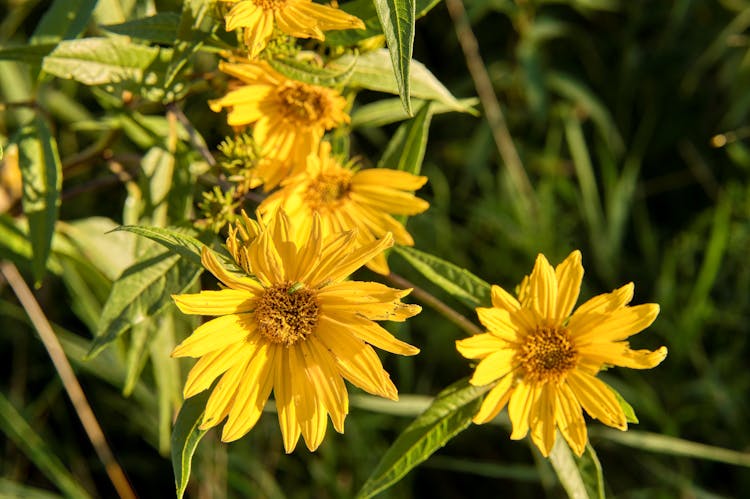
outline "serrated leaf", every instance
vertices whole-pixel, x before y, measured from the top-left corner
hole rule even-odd
[[[393,250],[401,256],[426,278],[471,308],[490,306],[490,285],[486,282],[468,271],[442,259],[410,247],[400,246],[394,246]]]
[[[177,416],[171,437],[171,457],[175,481],[177,499],[182,499],[190,478],[193,455],[201,438],[205,435],[206,430],[197,429],[202,419],[209,394],[209,390],[185,400]]]
[[[145,46],[133,43],[124,38],[86,38],[81,40],[63,41],[42,61],[42,69],[49,74],[64,79],[71,79],[87,85],[110,85],[131,90],[152,99],[163,94],[163,80],[166,67],[172,56],[172,49]]]
[[[439,394],[425,412],[413,421],[396,440],[383,457],[357,495],[358,499],[365,499],[378,494],[398,481],[412,469],[422,462],[468,426],[479,408],[480,398],[492,385],[477,387],[469,384],[467,378],[449,386]]]
[[[202,273],[203,268],[192,261],[154,245],[140,260],[126,270],[120,278],[113,284],[111,293],[104,307],[97,331],[89,353],[89,357],[95,356],[131,327],[151,319],[172,303],[170,295],[186,292]]]
[[[386,40],[399,93],[404,109],[410,116],[413,114],[410,97],[410,72],[415,32],[415,0],[373,0]]]
[[[431,101],[423,103],[415,117],[399,126],[377,165],[380,168],[390,168],[405,171],[416,175],[420,173],[424,156],[432,114],[431,109]]]
[[[388,49],[378,49],[355,56],[351,54],[347,54],[328,63],[328,68],[341,71],[352,63],[352,58],[356,57],[356,64],[348,83],[349,87],[369,89],[399,95],[399,85],[393,72]],[[412,97],[438,101],[457,111],[468,111],[467,107],[461,104],[435,76],[422,64],[412,59],[410,75],[410,93]]]
[[[174,43],[177,36],[178,26],[180,22],[180,14],[175,12],[161,12],[151,16],[138,19],[118,24],[108,25],[100,27],[104,30],[116,34],[130,37],[136,39],[165,45]]]
[[[76,37],[86,28],[98,0],[55,0],[42,17],[28,42],[32,45],[52,43],[65,39],[71,39]]]
[[[363,21],[365,25],[365,30],[350,30],[330,31],[326,33],[325,44],[335,46],[350,46],[355,45],[362,41],[372,37],[382,35],[383,31],[374,4],[372,0],[352,0],[339,5],[342,10],[357,17]],[[440,0],[415,0],[415,19],[419,19],[425,15],[434,7],[440,3]]]
[[[277,71],[285,76],[292,79],[310,84],[322,86],[333,87],[346,85],[354,71],[357,60],[357,56],[355,53],[352,57],[348,66],[340,69],[332,70],[327,68],[315,67],[307,63],[293,59],[277,57],[268,59],[268,63]]]
[[[378,127],[405,120],[410,118],[403,109],[400,99],[383,99],[367,104],[358,107],[351,112],[351,128],[366,127]],[[467,112],[478,117],[478,112],[473,109],[479,102],[478,98],[458,99],[459,104],[465,107]],[[431,111],[433,115],[456,111],[456,109],[448,106],[440,102],[432,101]],[[411,100],[415,107],[420,107],[427,101],[415,98]]]
[[[196,238],[186,233],[173,229],[157,227],[137,226],[134,225],[130,226],[119,226],[115,230],[131,232],[155,241],[175,253],[185,258],[195,265],[201,265],[201,251],[204,244]]]
[[[23,180],[23,209],[28,219],[29,229],[29,238],[32,248],[32,256],[31,267],[35,282],[39,284],[45,272],[59,210],[62,181],[62,170],[56,142],[44,119],[37,116],[33,124],[22,129],[18,140],[19,154],[19,165]]]

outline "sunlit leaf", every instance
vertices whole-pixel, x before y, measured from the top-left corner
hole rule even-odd
[[[412,115],[412,109],[410,97],[410,73],[415,31],[415,0],[373,0],[387,43],[400,97],[407,114]]]
[[[405,171],[419,176],[426,148],[430,123],[432,114],[429,100],[422,105],[414,118],[402,124],[398,129],[389,143],[377,166],[381,168],[390,168]]]
[[[210,392],[206,391],[188,399],[184,402],[176,419],[171,438],[171,457],[175,481],[177,498],[182,499],[190,478],[192,463],[192,458],[199,442],[206,432],[198,428],[203,416],[208,398]]]
[[[175,12],[161,12],[152,16],[136,19],[122,23],[103,26],[101,28],[109,32],[153,43],[168,44],[173,44],[177,36],[177,31],[180,20],[180,14]]]

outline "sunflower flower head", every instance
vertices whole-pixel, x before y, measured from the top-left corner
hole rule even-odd
[[[420,312],[420,306],[404,304],[400,300],[412,290],[397,290],[378,283],[345,280],[350,274],[393,243],[390,235],[361,247],[352,231],[325,236],[318,218],[305,230],[295,229],[284,212],[280,212],[267,224],[254,222],[245,216],[230,234],[234,255],[240,247],[244,256],[237,262],[249,275],[238,275],[225,269],[209,249],[203,248],[202,264],[227,287],[220,290],[172,296],[182,312],[217,317],[200,326],[172,352],[172,356],[200,358],[189,373],[184,389],[186,399],[207,389],[219,378],[210,395],[200,428],[208,429],[226,420],[222,433],[222,441],[233,441],[245,435],[257,422],[267,400],[273,390],[285,451],[292,452],[301,434],[309,450],[315,450],[323,440],[329,415],[336,431],[343,432],[349,402],[344,378],[369,393],[396,400],[398,392],[372,346],[403,355],[415,355],[418,349],[397,339],[374,321],[402,321]]]
[[[583,274],[580,251],[575,251],[554,269],[540,253],[530,275],[525,278],[517,290],[518,299],[497,286],[492,287],[492,308],[477,308],[479,320],[489,331],[457,342],[457,349],[466,358],[479,360],[470,382],[478,386],[494,384],[473,420],[479,424],[492,420],[507,404],[512,427],[511,439],[522,439],[530,431],[532,440],[544,456],[548,456],[553,446],[557,428],[577,455],[582,455],[587,441],[587,430],[581,409],[607,425],[623,430],[627,429],[626,416],[614,391],[596,377],[599,371],[611,366],[645,369],[656,367],[666,357],[667,349],[663,346],[655,351],[630,349],[627,338],[642,331],[654,321],[659,311],[658,304],[627,305],[633,298],[634,285],[630,283],[612,292],[594,297],[572,312],[579,295]]]
[[[229,91],[224,97],[209,102],[211,109],[218,112],[225,108],[229,109],[227,120],[229,125],[237,127],[253,125],[253,137],[263,158],[257,166],[256,173],[265,183],[266,190],[273,188],[288,175],[298,173],[305,168],[307,156],[315,151],[325,132],[350,121],[349,115],[345,112],[346,100],[334,89],[305,83],[287,78],[274,70],[265,61],[249,63],[220,63],[219,67],[224,72],[240,80],[244,85]]]
[[[310,0],[231,0],[232,7],[225,17],[227,32],[244,27],[244,38],[250,57],[255,57],[264,49],[271,38],[275,27],[285,34],[298,38],[313,38],[324,41],[324,31],[332,30],[361,29],[366,28],[362,20],[339,9],[316,3]]]
[[[263,213],[272,213],[282,208],[296,224],[309,225],[314,213],[319,215],[324,233],[334,233],[341,230],[356,229],[360,244],[368,244],[390,232],[397,244],[414,245],[414,240],[401,223],[391,215],[413,215],[425,211],[429,206],[428,202],[416,197],[412,192],[425,184],[427,177],[414,175],[407,172],[384,168],[356,170],[352,164],[344,164],[332,154],[330,143],[322,142],[317,153],[307,157],[307,169],[301,174],[284,181],[282,188],[265,199],[258,209]],[[382,274],[389,274],[389,268],[384,254],[379,254],[366,265],[371,269]]]

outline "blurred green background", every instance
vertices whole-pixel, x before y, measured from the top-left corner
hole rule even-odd
[[[750,142],[750,1],[470,0],[464,5],[510,131],[533,190],[521,194],[507,175],[487,121],[467,114],[440,114],[433,117],[423,170],[430,180],[420,195],[431,202],[431,210],[408,221],[418,248],[460,265],[488,281],[511,290],[530,269],[539,251],[556,264],[575,248],[583,251],[586,272],[582,299],[635,281],[635,303],[659,302],[662,312],[653,326],[631,341],[636,348],[669,347],[668,359],[653,371],[609,370],[601,376],[632,404],[641,422],[631,430],[655,433],[749,453],[750,317]],[[173,477],[159,414],[160,390],[179,394],[179,388],[159,385],[160,374],[178,365],[152,343],[130,396],[123,396],[130,337],[93,360],[82,361],[114,278],[130,263],[126,258],[118,268],[103,268],[80,248],[114,249],[112,235],[86,239],[76,230],[105,232],[121,222],[128,191],[107,167],[112,156],[128,169],[135,169],[163,122],[141,136],[125,129],[108,139],[106,99],[89,88],[52,78],[41,85],[37,101],[54,123],[64,169],[62,219],[65,226],[53,245],[50,271],[37,296],[56,327],[117,458],[142,497],[172,497]],[[191,497],[347,498],[356,492],[392,441],[424,405],[425,398],[471,372],[468,363],[455,353],[454,344],[464,333],[428,307],[399,330],[400,335],[423,350],[417,358],[382,357],[402,396],[404,417],[369,409],[366,399],[354,397],[344,436],[330,431],[318,452],[312,455],[301,444],[291,456],[284,455],[275,415],[269,412],[249,435],[234,444],[220,444],[214,430],[200,443],[195,462]],[[47,355],[8,285],[0,284],[0,412],[6,440],[0,449],[0,496],[46,497],[72,481],[96,498],[115,494],[83,431]],[[564,497],[549,466],[525,441],[513,443],[504,425],[471,426],[382,497]],[[750,488],[750,470],[725,463],[717,449],[695,449],[696,457],[675,456],[675,445],[663,445],[647,434],[627,445],[592,421],[589,431],[604,471],[608,495],[620,498],[743,497]],[[459,99],[477,95],[448,11],[442,2],[417,23],[414,53]],[[25,43],[50,3],[35,0],[3,3],[0,42]],[[204,104],[220,92],[210,81],[203,92],[188,97],[183,108],[213,151],[228,129]],[[0,61],[0,101],[7,103],[29,99],[29,67]],[[398,125],[353,129],[352,152],[374,163]],[[113,5],[132,16],[155,7],[150,2],[100,1],[87,33],[98,34],[97,24],[116,22]],[[27,270],[11,212],[2,216],[0,254]],[[390,258],[394,271],[430,291],[474,321],[475,313],[435,288],[393,253]],[[30,110],[14,106],[0,108],[0,136],[4,145]],[[76,154],[105,139],[109,156],[76,163]],[[184,317],[166,313],[155,326],[181,332],[190,329]],[[138,108],[143,115],[164,116],[163,106]],[[180,10],[174,3],[156,2],[156,10]],[[363,92],[357,105],[383,96]],[[209,57],[203,63],[209,72],[216,61]],[[94,215],[115,221],[84,220]]]

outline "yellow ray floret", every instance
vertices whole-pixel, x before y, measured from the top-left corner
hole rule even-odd
[[[210,395],[200,428],[207,429],[226,421],[222,433],[222,441],[233,441],[245,435],[257,423],[266,402],[273,391],[285,450],[291,453],[301,434],[309,450],[315,450],[323,440],[329,415],[336,430],[342,433],[349,402],[344,378],[369,393],[396,400],[397,391],[372,346],[403,355],[416,355],[418,349],[396,338],[374,320],[402,321],[420,312],[420,307],[400,302],[412,290],[397,290],[378,283],[346,281],[347,276],[394,243],[390,234],[362,246],[354,233],[325,235],[318,218],[306,228],[295,228],[282,210],[265,225],[243,217],[231,231],[227,247],[247,276],[238,275],[224,268],[208,248],[202,250],[202,262],[227,288],[220,290],[173,296],[178,307],[183,313],[218,316],[199,327],[173,351],[172,356],[200,358],[189,373],[183,396],[190,397],[207,389],[218,379]]]
[[[407,172],[384,168],[356,170],[344,165],[331,154],[331,145],[323,141],[317,154],[309,155],[307,162],[307,168],[302,174],[289,178],[282,184],[282,188],[264,200],[258,209],[263,213],[273,213],[283,208],[295,225],[309,226],[315,213],[319,214],[324,234],[333,233],[356,228],[359,242],[363,245],[382,237],[388,232],[392,233],[396,243],[410,246],[414,244],[412,237],[393,215],[413,215],[425,211],[429,206],[428,202],[416,197],[412,192],[425,184],[427,177],[414,175]],[[389,274],[385,255],[381,253],[366,265],[380,274]]]
[[[305,0],[228,0],[233,5],[225,18],[227,31],[244,28],[244,38],[250,57],[254,57],[264,49],[272,35],[274,26],[284,33],[297,38],[314,38],[320,40],[324,39],[324,31],[333,30],[364,29],[365,25],[360,19],[339,9]]]
[[[497,286],[492,287],[492,308],[477,308],[479,320],[487,328],[487,332],[456,342],[457,349],[465,357],[479,361],[470,382],[478,386],[494,383],[473,420],[479,424],[492,420],[507,404],[512,427],[511,439],[522,439],[530,432],[532,439],[544,456],[548,456],[553,446],[557,428],[577,455],[582,455],[587,441],[587,432],[582,410],[607,425],[623,430],[627,428],[626,417],[614,391],[596,377],[598,372],[609,365],[641,369],[653,368],[663,361],[667,353],[666,346],[655,351],[631,349],[626,339],[651,325],[660,311],[658,304],[628,305],[633,296],[633,284],[628,284],[612,292],[594,297],[573,311],[579,295],[583,274],[580,251],[575,251],[554,269],[540,253],[530,275],[523,279],[516,297]]]
[[[248,63],[231,63],[221,62],[219,66],[222,71],[240,80],[244,85],[229,91],[224,97],[209,102],[211,109],[216,112],[228,107],[228,125],[239,127],[254,124],[253,137],[259,148],[262,159],[258,165],[256,173],[265,184],[266,191],[272,188],[287,176],[299,173],[305,169],[307,156],[315,152],[325,132],[350,121],[348,114],[344,111],[347,101],[334,89],[309,84],[289,79],[275,71],[264,61]]]

